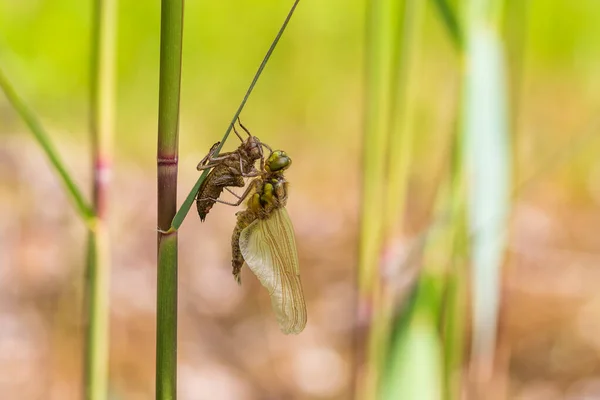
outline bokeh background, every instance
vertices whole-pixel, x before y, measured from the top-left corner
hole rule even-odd
[[[230,236],[235,222],[234,209],[217,205],[202,225],[192,209],[180,232],[179,395],[181,399],[349,399],[352,385],[352,345],[359,218],[362,131],[365,1],[354,0],[302,1],[241,117],[247,128],[271,146],[287,150],[295,162],[287,175],[292,187],[288,208],[295,227],[309,315],[306,331],[295,338],[279,334],[266,293],[247,271],[240,289],[230,275]],[[502,398],[527,400],[600,399],[600,235],[600,140],[597,136],[600,106],[600,1],[532,0],[525,2],[506,2],[504,35],[508,58],[510,113],[515,188],[505,269],[497,362],[492,389]],[[4,97],[0,97],[0,388],[3,399],[79,399],[82,388],[82,289],[86,233],[40,149]],[[113,256],[111,299],[110,391],[114,399],[151,399],[154,391],[156,252],[156,146],[160,2],[119,1],[117,110],[110,212]],[[55,144],[83,187],[90,187],[90,151],[87,130],[91,2],[71,0],[0,0],[0,67],[50,131]],[[280,0],[186,1],[180,133],[179,198],[185,197],[197,178],[196,163],[221,136],[291,4]],[[460,99],[459,59],[432,3],[427,2],[416,95],[417,131],[410,182],[407,231],[415,235],[430,223],[429,213]],[[225,148],[237,147],[233,136]]]

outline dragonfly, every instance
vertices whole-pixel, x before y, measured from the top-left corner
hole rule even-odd
[[[291,158],[282,150],[271,151],[266,161],[262,163],[260,174],[250,184],[244,193],[238,197],[238,202],[230,203],[214,198],[212,200],[231,205],[239,205],[247,198],[246,209],[237,213],[237,221],[231,238],[233,275],[236,281],[241,284],[241,269],[245,263],[267,290],[270,296],[272,307],[281,331],[285,334],[299,334],[304,328],[307,321],[307,314],[300,276],[299,262],[293,226],[285,207],[287,203],[288,193],[288,183],[284,176],[284,172],[292,163]]]
[[[238,118],[238,122],[241,127],[247,134],[248,138],[244,140],[235,127],[235,124],[232,125],[233,130],[242,143],[236,150],[216,155],[220,142],[215,143],[211,148],[206,156],[201,160],[196,169],[200,171],[213,168],[201,185],[196,196],[196,206],[202,223],[224,189],[235,195],[235,193],[228,188],[231,187],[244,187],[245,183],[244,178],[258,176],[261,172],[254,167],[257,160],[261,160],[261,170],[264,170],[264,164],[263,147],[271,151],[270,147],[251,134],[244,126]]]

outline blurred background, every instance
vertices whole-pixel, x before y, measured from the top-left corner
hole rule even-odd
[[[267,294],[246,270],[242,275],[244,286],[238,287],[230,273],[230,239],[237,210],[217,204],[202,224],[193,207],[180,231],[178,387],[180,399],[351,399],[353,384],[353,344],[362,151],[365,0],[308,1],[302,1],[240,118],[253,134],[273,147],[284,149],[291,155],[289,212],[295,228],[310,322],[301,336],[280,335]],[[496,363],[489,389],[500,398],[525,400],[600,399],[600,235],[600,141],[598,137],[600,102],[600,1],[533,0],[526,2],[505,2],[503,33],[506,57],[513,191],[503,272]],[[86,232],[40,148],[2,95],[0,102],[0,388],[3,399],[79,399],[82,390],[83,280]],[[157,127],[160,3],[123,0],[119,1],[117,107],[110,213],[112,250],[110,376],[110,398],[133,400],[154,398],[156,278],[156,136]],[[27,104],[37,113],[81,186],[91,188],[88,125],[90,2],[71,0],[0,0],[0,66]],[[291,4],[280,0],[186,1],[180,130],[179,198],[184,199],[199,175],[195,167],[213,143],[220,139]],[[460,102],[460,59],[432,2],[426,2],[415,95],[415,136],[406,213],[406,243],[431,223],[431,208]],[[231,137],[224,149],[237,148],[236,137]]]

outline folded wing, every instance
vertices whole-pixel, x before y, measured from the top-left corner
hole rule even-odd
[[[278,208],[266,219],[257,219],[242,231],[239,240],[240,248],[246,264],[268,291],[271,298],[272,306],[277,318],[281,331],[286,334],[298,334],[305,328],[307,317],[306,308],[300,278],[299,265],[294,233],[291,221],[284,207]]]

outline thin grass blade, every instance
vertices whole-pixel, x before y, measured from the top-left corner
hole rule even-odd
[[[289,22],[300,0],[295,0],[285,20],[268,50],[259,67],[244,97],[225,132],[215,153],[217,157],[229,135],[232,128],[243,109],[259,78],[279,41]],[[171,231],[179,229],[194,202],[197,192],[211,170],[205,170],[198,179],[196,183],[191,190],[173,219],[170,229]]]
[[[30,110],[18,95],[2,71],[0,69],[0,87],[4,92],[8,100],[26,124],[48,158],[51,164],[58,174],[66,189],[67,193],[73,202],[78,213],[89,227],[93,226],[94,220],[94,214],[92,206],[84,197],[81,190],[67,169],[64,163],[52,143],[49,135],[33,112]]]

